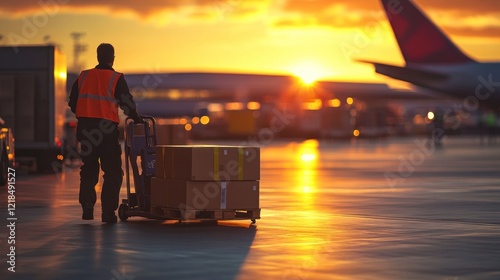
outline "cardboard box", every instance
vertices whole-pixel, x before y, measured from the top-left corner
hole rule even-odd
[[[166,125],[157,125],[156,130],[157,128],[157,135],[158,145],[165,145],[172,144],[169,139],[170,135],[169,131],[169,127]]]
[[[168,207],[167,201],[168,195],[168,186],[169,180],[164,178],[160,178],[155,177],[151,178],[151,190],[150,203],[151,207]]]
[[[227,187],[226,200],[226,209],[234,210],[255,209],[259,208],[260,194],[260,181],[234,181],[228,183]]]
[[[156,176],[165,178],[192,181],[251,181],[260,179],[260,149],[256,147],[228,146],[189,145],[158,145],[156,148]]]
[[[166,185],[168,189],[167,203],[167,207],[176,208],[182,210],[192,209],[199,210],[219,210],[223,209],[234,210],[254,209],[259,208],[259,181],[231,181],[227,182],[213,181],[190,181],[167,179],[163,179],[169,181]]]
[[[158,145],[154,148],[156,148],[156,170],[155,175],[156,177],[169,178],[169,179],[173,178],[173,174],[174,170],[172,169],[171,168],[171,163],[173,156],[173,147],[168,145]],[[167,164],[169,164],[168,168]]]

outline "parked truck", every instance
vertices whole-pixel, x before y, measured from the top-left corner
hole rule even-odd
[[[14,146],[14,141],[13,134],[10,128],[4,126],[4,122],[2,118],[0,118],[0,186],[3,186],[7,184],[9,168],[14,166],[15,151]]]
[[[10,128],[15,136],[16,154],[15,162],[26,167],[30,170],[40,172],[57,172],[61,171],[63,159],[62,143],[64,135],[63,128],[65,122],[66,98],[66,65],[65,58],[55,45],[45,45],[41,46],[0,46],[0,116],[5,120],[5,126]]]

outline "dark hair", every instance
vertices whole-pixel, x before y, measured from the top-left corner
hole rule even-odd
[[[114,61],[114,48],[111,44],[107,43],[101,43],[97,48],[97,58],[99,63],[110,63]]]

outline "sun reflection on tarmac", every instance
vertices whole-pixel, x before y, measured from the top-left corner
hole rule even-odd
[[[299,144],[298,148],[295,153],[294,168],[291,169],[295,182],[293,195],[297,201],[296,208],[294,212],[301,226],[305,229],[319,229],[327,223],[329,219],[328,215],[321,211],[320,206],[316,203],[320,194],[321,196],[318,174],[319,159],[320,155],[319,150],[319,142],[316,140],[308,140]],[[323,232],[317,231],[320,235],[305,231],[301,233],[290,236],[288,243],[290,247],[290,265],[283,272],[283,276],[288,279],[300,278],[306,277],[320,266],[321,262],[320,258],[323,253],[317,250],[329,245],[324,243],[329,243],[328,237],[323,236]]]
[[[293,171],[295,179],[295,184],[294,189],[297,194],[296,196],[300,203],[300,208],[305,211],[314,209],[314,203],[317,190],[317,168],[319,155],[318,150],[318,140],[307,140],[300,144],[296,153]]]
[[[266,225],[257,224],[259,230],[252,247],[254,251],[258,256],[259,263],[282,268],[278,271],[270,272],[267,276],[274,279],[306,279],[325,269],[325,258],[336,259],[332,257],[334,248],[332,243],[334,239],[335,230],[329,226],[334,220],[321,202],[323,193],[318,171],[320,164],[319,142],[315,140],[307,140],[299,143],[290,143],[286,145],[272,150],[272,154],[266,155],[272,158],[282,158],[285,165],[276,165],[272,167],[283,167],[284,174],[279,177],[284,181],[276,181],[267,187],[282,200],[288,203],[282,204],[274,201],[274,205],[283,205],[277,209],[270,209],[263,206]],[[281,232],[279,239],[261,239],[259,233],[264,233],[271,228]],[[266,266],[260,265],[261,269],[266,270]],[[288,231],[287,228],[294,228],[293,232]],[[326,264],[331,265],[331,260]]]

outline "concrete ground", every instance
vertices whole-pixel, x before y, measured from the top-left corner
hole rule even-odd
[[[79,172],[68,167],[62,176],[16,174],[15,216],[8,216],[8,188],[0,187],[0,279],[103,279],[107,280],[140,279],[436,279],[444,280],[500,279],[500,145],[480,145],[477,138],[447,138],[442,149],[427,146],[424,139],[407,138],[371,141],[359,140],[354,142],[320,141],[274,142],[261,149],[261,199],[262,217],[254,226],[248,221],[221,221],[217,224],[193,222],[179,224],[175,221],[161,221],[135,217],[114,225],[101,224],[100,219],[83,222],[78,201]],[[9,271],[10,247],[15,239],[15,272]],[[17,218],[14,229],[8,227],[13,222],[7,218]],[[122,199],[126,195],[122,187]]]

